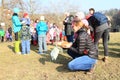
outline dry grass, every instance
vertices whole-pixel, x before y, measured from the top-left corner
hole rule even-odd
[[[119,80],[120,78],[120,33],[111,33],[111,38],[109,44],[109,51],[110,53],[109,62],[105,63],[101,61],[103,60],[98,60],[97,66],[93,74],[92,75],[88,75],[84,74],[84,71],[80,71],[72,72],[68,70],[67,65],[67,64],[71,59],[66,53],[66,51],[63,52],[65,53],[61,53],[56,61],[51,61],[50,54],[49,56],[50,50],[54,47],[52,46],[48,45],[49,51],[48,50],[47,54],[39,55],[37,53],[37,47],[31,46],[31,54],[29,55],[20,55],[14,54],[13,49],[13,43],[10,42],[0,43],[0,80]],[[99,48],[100,53],[99,55],[101,59],[103,56],[103,48],[101,43],[100,42]]]

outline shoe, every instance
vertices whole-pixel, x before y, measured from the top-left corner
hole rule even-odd
[[[43,53],[47,53],[47,51],[43,51]]]
[[[102,58],[103,63],[104,62],[107,62],[108,58],[109,57],[106,57]]]
[[[92,68],[86,72],[84,73],[87,74],[93,74],[94,71],[96,67],[96,64],[94,64]]]
[[[45,54],[42,52],[38,52],[38,54]]]
[[[17,52],[16,54],[21,54],[21,52]]]
[[[29,52],[26,53],[29,54],[30,54],[30,50]]]
[[[22,55],[27,55],[24,53],[22,53]]]

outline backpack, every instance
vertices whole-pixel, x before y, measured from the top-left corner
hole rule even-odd
[[[101,25],[107,22],[108,20],[108,18],[103,14],[99,12],[94,13],[93,15],[98,21],[100,25]]]
[[[31,36],[30,32],[30,28],[28,26],[24,25],[23,25],[20,32],[21,37],[20,35],[21,39],[25,40],[28,39],[26,40],[31,39],[30,35]]]

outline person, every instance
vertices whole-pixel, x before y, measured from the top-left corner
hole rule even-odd
[[[90,34],[90,29],[89,24],[86,18],[85,19],[85,14],[82,12],[77,12],[75,15],[75,17],[79,18],[82,22],[84,25],[85,26],[86,26],[87,33],[90,35],[91,33]],[[74,37],[75,39],[76,35],[74,32]]]
[[[87,70],[91,72],[93,72],[93,70],[97,61],[98,55],[97,50],[93,42],[92,43],[92,39],[91,39],[89,34],[87,33],[86,28],[84,24],[80,18],[79,20],[79,16],[81,16],[80,14],[78,17],[76,16],[74,21],[73,22],[73,29],[74,31],[77,35],[77,37],[76,37],[74,42],[72,43],[63,44],[62,47],[67,48],[68,48],[67,53],[74,59],[68,63],[68,68],[73,71],[80,70]]]
[[[33,28],[32,37],[31,43],[35,46],[37,46],[38,42],[38,37],[36,29],[36,25],[38,24],[39,20],[40,19],[36,19],[33,24]]]
[[[6,42],[10,40],[10,35],[7,29],[5,34],[6,40]]]
[[[48,28],[46,41],[48,43],[46,44],[51,44],[50,37],[51,39],[50,32],[50,23],[51,22],[47,21]]]
[[[56,27],[55,23],[51,23],[50,26],[49,31],[51,44],[53,44],[55,41],[55,27]]]
[[[19,8],[14,8],[13,12],[14,12],[12,16],[12,21],[13,27],[13,31],[15,35],[15,42],[14,49],[16,54],[21,54],[20,49],[20,34],[19,33],[21,29],[22,25],[23,22],[20,22],[19,16],[18,15],[20,11]]]
[[[65,28],[65,34],[67,38],[68,43],[69,42],[73,42],[73,35],[74,35],[72,27],[72,23],[74,16],[73,15],[69,15],[71,14],[67,12],[65,13],[66,17],[64,21],[63,22],[63,23],[65,27],[64,30]]]
[[[59,37],[60,32],[59,28],[56,24],[55,22],[53,25],[54,29],[54,33],[53,34],[54,40],[53,38],[54,42],[58,42],[60,40]]]
[[[21,45],[22,49],[22,53],[23,55],[30,54],[30,42],[31,38],[30,27],[28,25],[24,24],[21,29],[20,31]]]
[[[0,36],[1,42],[4,42],[4,38],[5,32],[3,28],[2,24],[0,24]]]
[[[22,21],[25,21],[26,26],[28,26],[29,28],[30,24],[30,19],[28,13],[24,13],[23,16]]]
[[[8,29],[10,41],[12,41],[12,28],[9,24],[10,27]]]
[[[46,34],[48,30],[48,27],[46,22],[45,21],[45,17],[43,16],[40,17],[40,21],[37,25],[36,28],[38,36],[38,40],[39,50],[38,54],[43,54],[43,50],[45,54],[47,51],[47,47],[46,38]]]
[[[99,12],[95,12],[94,8],[90,8],[89,11],[89,12],[91,15],[88,19],[88,21],[90,24],[94,29],[94,43],[97,49],[98,52],[98,44],[101,37],[103,41],[104,53],[104,58],[102,58],[102,59],[105,63],[108,58],[109,53],[108,52],[108,40],[109,34],[110,26],[108,26],[108,18],[103,14]]]

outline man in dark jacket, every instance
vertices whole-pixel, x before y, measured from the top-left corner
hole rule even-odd
[[[89,11],[89,12],[91,15],[92,16],[88,18],[88,21],[91,27],[92,26],[94,29],[94,43],[98,51],[98,43],[101,37],[103,41],[104,51],[104,56],[103,61],[107,61],[106,60],[108,57],[108,39],[110,26],[108,26],[108,22],[107,24],[108,20],[107,17],[103,14],[99,12],[95,12],[94,8],[90,8]]]
[[[65,27],[65,34],[67,38],[68,43],[69,42],[73,42],[73,35],[74,35],[72,27],[72,22],[74,18],[74,16],[69,14],[68,11],[66,14],[65,12],[66,17],[64,21],[63,22],[63,23]]]

